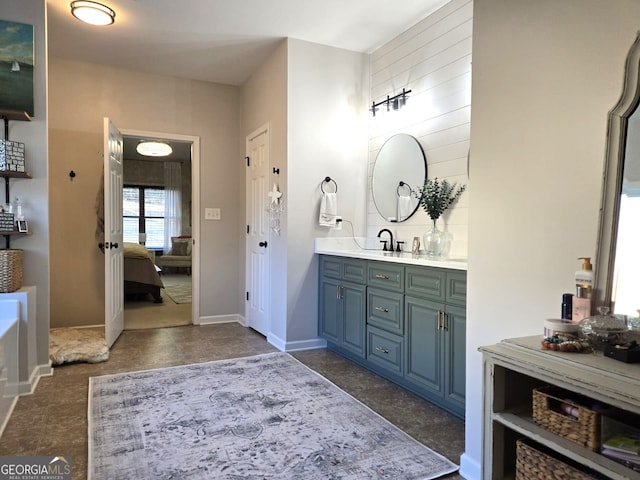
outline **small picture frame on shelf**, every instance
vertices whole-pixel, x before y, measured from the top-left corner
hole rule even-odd
[[[412,245],[412,252],[414,255],[418,255],[420,251],[420,241],[419,237],[414,237]]]
[[[29,232],[28,231],[28,228],[27,221],[25,220],[18,220],[17,222],[18,232],[25,233]]]

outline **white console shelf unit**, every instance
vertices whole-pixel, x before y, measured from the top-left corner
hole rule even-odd
[[[640,473],[633,470],[604,456],[554,434],[535,424],[532,418],[532,389],[547,385],[553,385],[609,405],[634,415],[640,414],[640,364],[628,364],[605,357],[600,353],[568,353],[545,350],[541,348],[542,335],[504,340],[496,345],[479,348],[483,355],[484,374],[483,423],[483,479],[515,478],[516,440],[524,437],[552,450],[562,456],[612,479],[640,479]]]

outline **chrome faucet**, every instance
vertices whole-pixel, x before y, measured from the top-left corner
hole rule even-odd
[[[389,248],[387,248],[387,244],[386,241],[382,240],[381,241],[383,244],[383,251],[392,251],[394,250],[393,243],[393,236],[392,232],[388,229],[384,229],[380,230],[377,236],[379,238],[381,237],[382,233],[386,232],[388,233],[390,238],[389,243]]]

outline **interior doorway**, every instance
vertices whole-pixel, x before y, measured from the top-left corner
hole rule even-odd
[[[124,287],[125,294],[124,329],[158,328],[199,323],[199,270],[198,266],[199,250],[199,138],[194,136],[122,129],[124,168],[123,185],[123,225],[125,248],[125,276]],[[146,251],[157,274],[153,279],[139,279],[135,270],[139,268],[133,259],[127,260],[127,256],[135,256],[137,249],[138,253]],[[146,156],[139,153],[136,147],[142,141],[154,141],[167,143],[172,151],[168,156]],[[156,286],[159,280],[161,287]]]
[[[247,196],[246,213],[247,234],[246,251],[246,283],[247,301],[245,313],[248,326],[262,334],[267,336],[270,330],[270,252],[269,248],[270,236],[269,213],[267,206],[269,186],[270,146],[269,124],[267,124],[246,137],[246,156],[248,160],[245,179]]]

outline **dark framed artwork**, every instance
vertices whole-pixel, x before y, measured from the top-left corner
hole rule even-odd
[[[32,25],[0,20],[0,110],[11,110],[24,111],[30,116],[34,116],[34,29]]]

